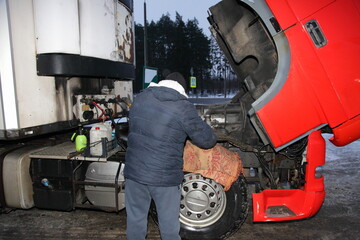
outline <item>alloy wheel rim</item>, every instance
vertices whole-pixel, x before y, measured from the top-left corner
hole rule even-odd
[[[226,206],[226,195],[224,191],[222,186],[211,179],[206,178],[198,174],[193,173],[185,174],[182,186],[182,190],[180,206],[180,222],[186,225],[197,228],[201,228],[209,226],[213,224],[219,220],[223,214],[225,210]]]

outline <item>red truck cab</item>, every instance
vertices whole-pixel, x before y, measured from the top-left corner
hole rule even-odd
[[[316,169],[325,163],[325,143],[320,130],[332,133],[331,142],[337,146],[343,146],[360,138],[360,70],[358,66],[360,62],[360,32],[354,29],[360,22],[360,2],[353,0],[321,0],[317,1],[273,0],[244,0],[240,1],[224,0],[217,5],[211,8],[209,20],[212,25],[212,32],[244,87],[253,100],[244,101],[249,105],[247,115],[264,145],[269,145],[278,153],[302,139],[307,138],[307,146],[304,160],[305,164],[304,184],[297,189],[269,189],[253,194],[253,205],[254,221],[281,221],[298,219],[313,216],[320,208],[325,196],[323,177],[316,177]]]
[[[360,22],[359,5],[357,1],[340,0],[336,1],[328,0],[314,1],[266,1],[284,33],[288,42],[290,57],[290,63],[286,79],[283,85],[271,99],[263,106],[259,108],[254,102],[254,109],[257,117],[260,121],[274,147],[279,148],[299,137],[325,124],[331,128],[334,135],[332,142],[338,146],[346,145],[360,137],[360,105],[356,103],[360,98],[360,75],[358,65],[360,61],[360,33],[354,30],[352,24]]]

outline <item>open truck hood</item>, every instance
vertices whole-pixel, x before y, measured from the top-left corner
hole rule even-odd
[[[277,70],[278,58],[275,44],[273,38],[267,29],[259,15],[244,2],[232,0],[223,0],[216,5],[210,8],[210,17],[208,18],[211,25],[211,31],[217,42],[229,61],[233,69],[236,73],[240,81],[252,95],[256,100],[269,88],[273,81]]]
[[[256,116],[256,112],[272,99],[283,85],[288,75],[290,54],[287,40],[279,25],[270,10],[265,1],[248,1],[224,0],[209,9],[210,15],[208,19],[211,25],[210,29],[214,37],[227,58],[241,83],[242,87],[248,91],[253,99],[250,109],[247,109],[254,126],[264,143],[267,144],[271,142],[266,131]]]
[[[224,0],[211,8],[209,17],[212,33],[235,71],[243,87],[252,97],[251,106],[246,109],[252,123],[264,144],[270,144],[278,151],[307,136],[313,131],[321,129],[328,124],[334,135],[332,142],[338,146],[342,146],[360,138],[360,106],[358,102],[360,89],[358,64],[359,60],[359,34],[347,23],[360,21],[359,8],[353,7],[359,4],[355,0],[339,1],[327,0],[315,1],[240,0]]]

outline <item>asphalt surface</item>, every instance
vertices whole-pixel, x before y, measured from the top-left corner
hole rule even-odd
[[[345,147],[339,148],[332,146],[327,140],[327,162],[324,168],[325,181],[327,194],[325,201],[320,211],[313,218],[291,222],[265,223],[252,223],[252,210],[241,229],[228,239],[242,239],[246,240],[267,239],[281,240],[288,239],[310,240],[317,239],[325,240],[346,239],[360,239],[360,146],[360,140]],[[9,213],[0,215],[0,239],[8,240],[17,239],[41,240],[50,239],[97,239],[101,240],[116,239],[125,239],[126,223],[126,212],[114,213],[78,209],[71,212],[63,212],[34,209],[27,210],[16,210]],[[160,239],[158,230],[153,221],[149,219],[148,239]]]

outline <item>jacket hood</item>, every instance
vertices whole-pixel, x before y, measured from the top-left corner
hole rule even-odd
[[[171,101],[186,100],[187,98],[183,95],[181,94],[177,91],[171,88],[159,86],[155,87],[150,87],[145,90],[146,91],[150,91],[153,93],[154,97],[160,101]]]
[[[158,83],[151,82],[148,88],[149,90],[153,92],[154,95],[158,100],[163,101],[171,101],[184,100],[188,97],[184,89],[178,82],[171,80],[163,80]]]
[[[188,97],[188,96],[185,92],[185,90],[183,86],[178,82],[174,80],[168,80],[164,79],[166,80],[162,80],[158,83],[151,82],[149,86],[150,87],[165,87],[170,88],[175,90],[186,97],[187,99]]]

